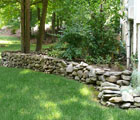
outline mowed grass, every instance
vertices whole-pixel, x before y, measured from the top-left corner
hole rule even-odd
[[[123,110],[116,108],[109,108],[103,107],[98,103],[94,99],[93,90],[87,86],[77,82],[77,81],[66,79],[66,78],[54,75],[49,75],[44,73],[34,72],[30,70],[17,69],[13,68],[6,68],[0,67],[0,119],[3,120],[140,120],[140,110]]]
[[[34,72],[30,70],[22,69],[8,68],[0,67],[0,120],[140,120],[140,110],[122,110],[118,108],[107,108],[100,105],[97,101],[97,97],[96,92],[94,89],[80,83],[76,81],[65,78],[60,76],[52,75],[47,74],[38,72]],[[10,50],[20,50],[20,42],[18,38],[12,37],[0,37],[0,52]],[[32,49],[34,49],[36,45],[31,45]]]

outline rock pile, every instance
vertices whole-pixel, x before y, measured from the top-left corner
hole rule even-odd
[[[35,54],[29,53],[31,54],[26,54],[18,52],[4,52],[1,54],[2,58],[2,65],[6,67],[25,68],[43,72],[51,74],[57,74],[68,77],[87,84],[92,84],[97,87],[100,92],[98,97],[99,97],[101,104],[109,106],[119,106],[122,108],[136,107],[136,106],[140,107],[140,96],[135,95],[135,97],[128,92],[124,91],[124,87],[122,86],[128,86],[130,85],[131,75],[131,71],[126,70],[124,71],[112,71],[109,69],[103,68],[105,69],[96,68],[83,62],[79,63],[75,62],[70,62],[55,58],[49,57],[46,55],[41,55]]]

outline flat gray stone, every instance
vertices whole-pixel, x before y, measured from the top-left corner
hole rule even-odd
[[[131,80],[131,76],[121,75],[121,76],[123,80],[127,80],[130,81]]]
[[[66,71],[68,73],[72,73],[74,68],[73,69],[73,64],[71,64],[67,66]]]
[[[116,81],[119,80],[121,78],[118,76],[109,76],[111,77],[108,77],[107,76],[106,81],[114,83],[118,82]]]
[[[79,70],[77,73],[80,78],[84,75],[83,74],[82,70]]]
[[[125,102],[134,102],[134,98],[133,97],[129,92],[125,91],[123,91],[122,94],[122,100]]]
[[[125,80],[118,80],[117,83],[118,85],[123,86],[129,86],[130,84],[130,82]]]
[[[101,87],[118,87],[120,86],[113,83],[107,82],[105,82],[101,84]]]
[[[121,92],[119,91],[105,90],[103,90],[103,93],[106,94],[121,94]]]
[[[122,72],[124,75],[131,75],[133,73],[131,71],[127,70],[126,70]]]
[[[118,87],[102,87],[101,90],[111,90],[116,91],[120,91],[120,88]]]
[[[131,103],[125,103],[121,105],[121,108],[126,109],[124,108],[129,108],[131,105]]]
[[[140,97],[135,97],[134,100],[135,102],[140,103]]]
[[[113,97],[108,100],[113,103],[118,103],[122,102],[122,97]]]

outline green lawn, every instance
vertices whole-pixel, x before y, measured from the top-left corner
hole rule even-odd
[[[116,108],[107,108],[100,105],[97,101],[96,96],[96,92],[94,89],[73,80],[70,80],[66,78],[54,75],[44,74],[46,73],[35,72],[28,70],[21,69],[9,68],[0,67],[0,120],[140,120],[140,110],[123,110]],[[7,50],[18,50],[20,45],[19,40],[12,37],[0,37],[0,44],[5,46],[0,46],[0,52]]]

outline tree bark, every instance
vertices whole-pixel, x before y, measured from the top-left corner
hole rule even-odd
[[[30,51],[30,0],[22,0],[21,3],[21,51],[24,53],[29,53]]]
[[[48,0],[43,0],[42,5],[43,5],[41,18],[40,23],[38,37],[37,38],[36,51],[41,51],[42,47],[42,42],[44,38],[45,29],[45,25],[47,10],[48,4]]]
[[[54,11],[52,14],[52,35],[53,33],[52,37],[52,41],[55,41],[55,39],[53,35],[55,34],[55,21],[56,15]]]

